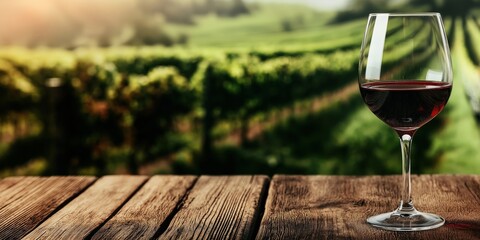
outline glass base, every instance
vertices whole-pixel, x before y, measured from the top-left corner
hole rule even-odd
[[[401,212],[397,210],[397,211],[386,213],[381,214],[368,218],[367,221],[372,226],[386,230],[395,231],[420,231],[434,229],[441,226],[446,222],[443,218],[437,215],[433,214],[420,212],[415,210],[415,211],[408,213]]]

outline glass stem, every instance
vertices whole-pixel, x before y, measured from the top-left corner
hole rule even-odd
[[[401,147],[402,155],[402,171],[403,181],[402,188],[400,205],[396,212],[402,214],[412,214],[416,211],[413,205],[411,194],[411,152],[412,136],[408,134],[403,134],[400,138]]]

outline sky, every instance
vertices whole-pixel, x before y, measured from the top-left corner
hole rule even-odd
[[[350,0],[243,0],[246,2],[274,2],[283,3],[300,4],[304,4],[317,9],[324,10],[338,10],[343,8],[346,7]]]
[[[135,0],[45,0],[0,0],[0,21],[3,25],[0,29],[0,44],[10,44],[14,43],[22,45],[21,43],[31,41],[28,39],[37,39],[39,42],[51,36],[58,42],[68,41],[69,37],[76,34],[77,31],[85,32],[86,35],[101,32],[112,26],[127,22],[132,16],[132,10],[136,9]]]

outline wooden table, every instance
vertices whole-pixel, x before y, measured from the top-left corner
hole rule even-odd
[[[413,176],[414,197],[417,208],[442,215],[447,221],[445,226],[434,230],[419,232],[390,232],[371,227],[364,222],[367,216],[393,209],[397,204],[397,193],[400,176],[372,176],[364,177],[342,176],[291,176],[277,175],[270,179],[264,176],[107,176],[99,178],[91,177],[11,177],[0,180],[0,239],[84,239],[193,239],[393,239],[480,239],[480,176],[468,175],[429,175]]]

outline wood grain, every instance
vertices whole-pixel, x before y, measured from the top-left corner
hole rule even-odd
[[[18,239],[25,235],[46,218],[55,210],[65,202],[76,196],[80,192],[96,179],[93,177],[38,177],[19,178],[4,178],[0,183],[1,192],[0,197],[0,239]]]
[[[254,236],[255,225],[261,208],[262,199],[267,188],[268,180],[267,176],[201,176],[187,197],[182,207],[174,217],[163,235],[159,239],[247,239]]]
[[[446,225],[438,229],[419,232],[393,232],[376,229],[368,225],[365,220],[369,216],[384,212],[391,211],[398,205],[398,192],[400,181],[400,176],[384,176],[358,177],[336,176],[274,176],[266,204],[265,213],[262,219],[257,239],[436,239],[480,239],[480,219],[478,214],[480,210],[480,176],[471,176],[423,175],[413,177],[413,194],[415,205],[419,210],[436,213],[447,219]]]
[[[110,216],[146,181],[147,177],[141,176],[106,176],[99,179],[84,192],[49,218],[25,237],[25,239],[82,239],[86,237],[104,222]]]
[[[2,179],[0,182],[0,192],[2,192],[9,188],[13,186],[25,178],[26,177],[9,177]]]
[[[0,209],[21,197],[27,195],[31,191],[37,191],[36,189],[45,183],[46,178],[34,177],[27,177],[23,178],[5,179],[1,181],[5,182],[2,188],[2,194],[0,194]],[[20,183],[22,184],[17,184]]]
[[[162,224],[175,209],[184,195],[194,182],[197,177],[189,176],[154,176],[124,205],[120,211],[103,226],[93,237],[93,239],[151,239],[159,229]]]

